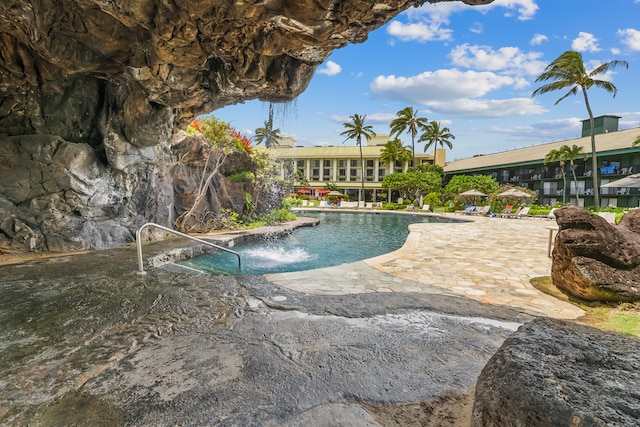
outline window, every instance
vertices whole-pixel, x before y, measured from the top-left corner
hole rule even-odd
[[[358,160],[352,160],[350,161],[351,167],[358,167]]]
[[[382,179],[385,175],[385,169],[379,169],[378,174],[380,179]]]
[[[305,164],[305,161],[303,160],[297,160],[297,167],[300,168],[304,168]]]
[[[367,160],[366,163],[366,167],[369,168],[373,168],[374,166],[374,160]]]
[[[358,172],[357,170],[353,169],[350,170],[350,174],[353,178],[353,176],[357,176]]]
[[[338,165],[341,168],[346,168],[347,166],[347,161],[345,160],[339,160]]]
[[[561,195],[563,194],[558,192],[562,190],[557,190],[557,182],[543,182],[543,194],[548,195],[556,196],[557,195]]]
[[[331,160],[325,160],[323,161],[323,165],[326,169],[327,168],[331,167]]]
[[[329,169],[324,169],[323,171],[323,175],[326,176],[330,176],[330,174],[331,170]]]
[[[372,169],[367,169],[366,174],[367,177],[373,177],[374,175],[374,170]]]
[[[341,177],[345,177],[346,175],[346,169],[339,169],[338,171],[338,175]]]
[[[318,168],[320,167],[320,160],[313,160],[312,165],[313,167]]]

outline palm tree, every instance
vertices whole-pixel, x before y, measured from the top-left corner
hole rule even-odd
[[[393,164],[399,162],[404,163],[411,160],[411,152],[407,148],[403,146],[401,141],[397,138],[388,141],[381,150],[379,159],[386,165]]]
[[[366,115],[362,116],[355,114],[350,117],[352,121],[351,123],[343,123],[345,130],[339,135],[346,136],[345,142],[350,139],[355,139],[356,143],[359,147],[360,155],[361,177],[361,190],[359,193],[359,201],[363,201],[364,193],[364,176],[365,170],[363,162],[363,158],[361,141],[363,136],[365,137],[367,141],[376,135],[371,125],[365,125],[364,123]]]
[[[379,159],[386,165],[395,165],[396,162],[400,162],[403,164],[411,160],[411,152],[407,148],[403,146],[401,141],[397,138],[393,139],[394,140],[389,140],[381,150]],[[391,202],[391,188],[388,191],[388,201]]]
[[[566,146],[568,145],[564,145],[558,150],[562,153],[562,157],[570,163],[570,169],[572,173],[574,180],[574,186],[576,193],[576,206],[579,206],[579,194],[577,181],[577,177],[575,171],[574,165],[574,161],[580,158],[586,161],[587,155],[583,150],[583,147],[574,144],[572,147]]]
[[[412,141],[412,151],[411,166],[414,166],[415,160],[415,138],[418,133],[419,129],[424,129],[428,126],[428,122],[427,118],[423,118],[417,117],[418,112],[414,111],[413,107],[407,107],[396,113],[396,117],[390,124],[390,137],[398,136],[405,131],[411,135]]]
[[[264,127],[256,129],[254,138],[256,145],[260,144],[264,141],[267,149],[271,148],[271,146],[279,144],[280,133],[280,129],[273,129],[273,104],[269,103],[269,113],[268,120],[264,122]]]
[[[633,147],[640,146],[640,136],[639,136],[633,141],[632,145]]]
[[[552,163],[557,161],[559,164],[561,173],[563,180],[562,205],[566,204],[566,183],[565,164],[565,160],[560,150],[554,149],[547,153],[544,159],[544,164]]]
[[[447,127],[440,127],[440,123],[436,121],[431,121],[417,142],[425,142],[424,153],[431,147],[437,148],[437,144],[443,149],[445,145],[451,150],[453,146],[451,140],[455,139],[454,135],[450,133],[450,129]],[[434,156],[434,165],[435,163],[435,154]]]
[[[590,128],[592,159],[594,202],[598,209],[600,204],[598,181],[598,166],[594,130],[594,119],[588,97],[587,90],[594,86],[605,90],[615,97],[618,89],[609,81],[595,79],[594,77],[612,70],[619,66],[628,67],[628,62],[619,60],[613,60],[600,65],[591,71],[586,71],[581,53],[573,51],[566,51],[545,68],[545,71],[536,78],[535,82],[548,81],[552,82],[545,84],[533,91],[532,96],[570,88],[568,92],[554,103],[557,104],[569,96],[577,94],[578,90],[582,91],[590,121]]]

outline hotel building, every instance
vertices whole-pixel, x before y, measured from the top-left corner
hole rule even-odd
[[[387,200],[388,191],[382,188],[382,180],[387,174],[399,172],[406,172],[410,166],[410,162],[386,164],[380,160],[380,155],[384,146],[390,139],[388,135],[379,134],[367,141],[363,137],[362,146],[363,163],[361,164],[359,147],[354,145],[324,146],[309,147],[295,146],[295,140],[286,137],[280,138],[279,144],[272,147],[272,151],[281,168],[280,173],[282,179],[287,179],[296,172],[305,177],[309,184],[302,187],[297,184],[296,188],[304,188],[312,191],[324,189],[326,184],[330,183],[338,186],[343,194],[347,195],[353,200],[358,200],[358,193],[362,187],[361,179],[364,174],[365,201]],[[437,149],[431,154],[415,152],[415,164],[435,164],[443,167],[445,163],[445,150]]]
[[[535,190],[538,195],[538,204],[551,205],[562,201],[565,192],[566,202],[575,205],[577,192],[580,206],[594,206],[591,152],[591,144],[589,120],[584,120],[580,138],[549,143],[487,155],[480,155],[447,163],[445,167],[445,182],[457,175],[490,175],[502,185],[507,183]],[[640,128],[618,131],[618,116],[607,115],[595,118],[595,129],[597,153],[599,186],[634,173],[640,173],[640,146],[632,147],[633,141],[640,136]],[[629,207],[638,207],[640,202],[638,188],[600,188],[600,207],[614,206]],[[564,145],[582,147],[587,157],[575,159],[573,169],[577,177],[577,187],[568,161],[565,166],[566,185],[565,189],[559,162],[544,164],[544,159],[551,150],[558,149]]]

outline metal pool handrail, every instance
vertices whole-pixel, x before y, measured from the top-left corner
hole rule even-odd
[[[144,224],[137,230],[136,235],[137,252],[139,267],[137,274],[143,275],[146,274],[143,267],[142,244],[140,236],[143,229],[150,226],[156,227],[173,234],[219,249],[234,254],[238,257],[238,268],[241,269],[241,259],[239,253],[227,248],[215,244],[180,232],[158,224],[149,222]]]

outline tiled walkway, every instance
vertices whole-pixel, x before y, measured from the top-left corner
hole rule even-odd
[[[269,281],[295,290],[317,294],[342,294],[368,292],[414,292],[444,294],[461,296],[490,304],[514,307],[531,314],[563,319],[574,319],[583,315],[583,311],[572,305],[537,291],[530,283],[531,278],[550,275],[551,259],[547,257],[548,230],[543,228],[553,223],[539,219],[514,219],[475,217],[463,217],[472,221],[461,223],[419,223],[410,226],[410,234],[404,246],[397,251],[360,262],[307,271],[266,275]]]

